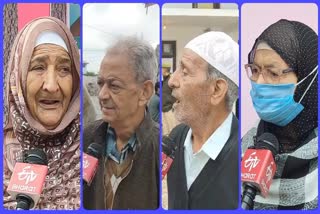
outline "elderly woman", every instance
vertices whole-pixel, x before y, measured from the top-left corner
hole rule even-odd
[[[265,198],[256,195],[253,209],[313,209],[317,207],[318,201],[318,190],[317,186],[318,180],[318,86],[318,36],[311,28],[302,23],[296,21],[280,20],[267,28],[257,39],[248,57],[249,64],[245,65],[248,76],[251,80],[252,88],[250,93],[254,107],[261,120],[257,128],[251,129],[244,137],[242,141],[242,154],[249,147],[254,144],[254,139],[265,133],[272,133],[279,140],[279,153],[276,157],[277,170],[270,188],[269,195]]]
[[[26,151],[36,148],[43,150],[46,154],[48,161],[48,172],[40,199],[36,205],[35,209],[78,209],[80,205],[80,185],[79,114],[80,101],[79,94],[80,67],[78,50],[72,35],[66,25],[56,18],[46,17],[36,19],[27,24],[17,36],[12,47],[7,74],[7,87],[5,108],[9,111],[5,122],[4,133],[4,154],[3,158],[4,168],[4,207],[8,209],[15,209],[17,204],[14,198],[8,194],[7,189],[15,164],[21,161]]]

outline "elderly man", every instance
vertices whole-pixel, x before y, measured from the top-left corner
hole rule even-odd
[[[84,130],[84,152],[91,143],[96,143],[102,146],[102,157],[99,161],[99,165],[94,179],[90,186],[84,185],[84,207],[87,209],[157,209],[159,204],[158,198],[159,180],[159,127],[151,118],[146,106],[153,93],[154,87],[154,82],[157,69],[157,62],[154,51],[151,46],[140,40],[132,37],[128,37],[120,40],[106,51],[107,52],[101,64],[97,82],[100,88],[98,95],[102,113],[102,120],[96,121]]]
[[[220,32],[208,32],[195,38],[187,44],[183,52],[178,68],[171,77],[168,85],[173,89],[172,94],[177,100],[173,106],[174,115],[182,124],[177,126],[171,131],[170,136],[177,145],[174,161],[167,177],[169,209],[236,209],[238,205],[238,162],[238,121],[232,112],[233,104],[238,96],[238,45],[227,34]]]

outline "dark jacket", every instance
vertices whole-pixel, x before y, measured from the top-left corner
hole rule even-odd
[[[239,170],[238,149],[238,122],[237,117],[233,116],[231,131],[230,136],[216,160],[209,159],[209,160],[193,183],[188,191],[187,187],[184,158],[184,142],[189,129],[189,127],[183,124],[181,124],[174,128],[170,134],[171,137],[178,146],[175,154],[175,158],[167,177],[168,185],[168,205],[169,209],[237,209],[239,196],[238,191],[239,178],[238,174]]]
[[[167,112],[171,110],[173,105],[175,101],[175,98],[171,95],[172,91],[173,90],[169,87],[168,82],[170,78],[170,76],[166,76],[168,77],[164,77],[162,87],[162,112]]]
[[[115,194],[113,205],[113,209],[157,209],[159,205],[159,127],[151,118],[148,112],[140,126],[136,131],[137,142],[137,149],[134,154],[132,169],[128,175],[121,181]],[[104,182],[105,164],[108,159],[103,155],[102,159],[99,161],[99,165],[93,181],[89,187],[84,184],[83,199],[84,209],[106,209],[105,188]],[[101,145],[104,152],[106,149],[106,136],[108,124],[99,119],[87,127],[84,131],[83,144],[84,142],[84,151],[86,151],[88,146],[93,142]]]

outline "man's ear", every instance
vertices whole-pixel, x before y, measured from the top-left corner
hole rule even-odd
[[[225,102],[225,97],[227,93],[228,89],[228,85],[227,81],[221,78],[219,78],[213,81],[215,82],[212,84],[211,84],[210,88],[213,92],[211,96],[211,103],[216,106],[223,102]]]
[[[139,105],[142,106],[148,105],[147,104],[154,92],[154,85],[151,80],[146,80],[148,81],[145,81],[142,85],[141,91],[139,99]]]

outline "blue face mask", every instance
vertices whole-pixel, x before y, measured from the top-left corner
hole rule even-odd
[[[272,123],[279,126],[285,126],[291,122],[304,108],[301,103],[302,100],[314,81],[318,73],[317,69],[318,67],[317,65],[312,72],[298,83],[296,84],[258,84],[252,81],[251,82],[252,88],[250,93],[254,107],[257,113],[262,120]],[[304,93],[301,97],[298,103],[294,101],[294,93],[296,86],[300,84],[308,77],[315,72],[316,73],[311,82]]]

